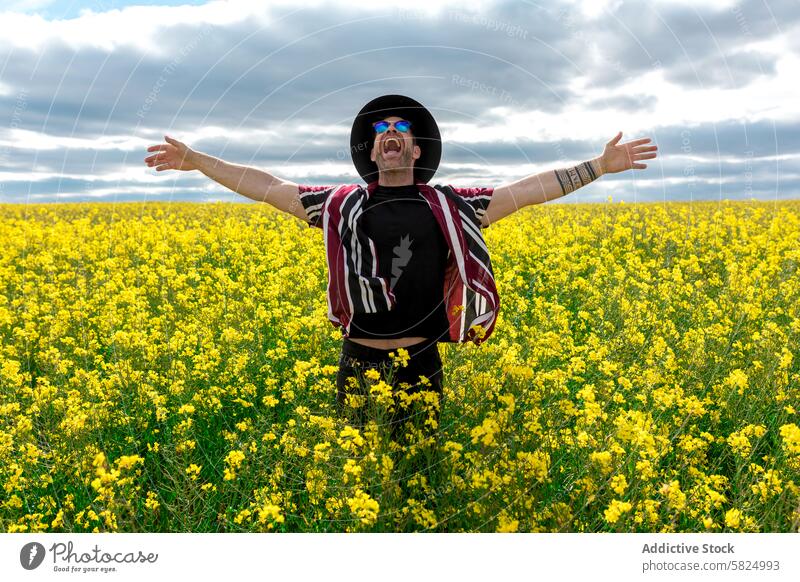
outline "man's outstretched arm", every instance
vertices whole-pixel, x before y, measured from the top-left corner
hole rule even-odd
[[[144,160],[147,165],[161,171],[170,169],[186,171],[197,170],[229,189],[258,202],[266,202],[278,209],[308,222],[308,217],[304,208],[299,199],[299,188],[298,184],[274,176],[266,171],[251,167],[230,163],[210,155],[192,149],[176,139],[165,136],[166,143],[148,147],[147,152],[157,152]]]
[[[642,145],[651,141],[649,137],[618,144],[623,132],[619,133],[607,143],[601,156],[574,166],[535,174],[495,188],[491,200],[481,221],[485,227],[528,205],[539,204],[564,196],[608,173],[615,173],[630,169],[644,169],[648,167],[641,160],[655,158],[657,146],[648,146]]]

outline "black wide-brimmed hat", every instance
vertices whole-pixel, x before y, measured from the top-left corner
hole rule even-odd
[[[429,111],[417,101],[409,97],[401,95],[383,95],[372,100],[363,107],[356,117],[352,126],[350,143],[352,160],[361,177],[368,183],[378,180],[379,172],[377,165],[369,158],[375,140],[375,131],[372,124],[391,116],[398,116],[411,122],[411,130],[421,151],[421,155],[414,163],[414,181],[428,183],[437,170],[441,157],[441,138],[437,123]]]

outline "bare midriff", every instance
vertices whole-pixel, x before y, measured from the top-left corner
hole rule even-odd
[[[359,338],[348,338],[353,342],[370,347],[381,349],[393,349],[401,347],[407,347],[422,342],[428,338],[422,337],[403,337],[405,338],[385,339]]]

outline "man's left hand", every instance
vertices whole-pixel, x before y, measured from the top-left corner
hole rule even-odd
[[[648,165],[638,162],[641,160],[656,158],[657,145],[648,146],[642,145],[651,141],[651,138],[643,138],[620,144],[618,143],[623,135],[621,131],[606,144],[603,154],[599,159],[601,165],[604,173],[616,173],[631,169],[645,169]]]

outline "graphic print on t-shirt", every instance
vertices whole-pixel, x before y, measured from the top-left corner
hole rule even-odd
[[[409,239],[409,235],[406,235],[400,239],[400,243],[393,248],[394,256],[392,260],[392,268],[391,270],[392,276],[390,284],[390,289],[394,289],[395,284],[402,273],[402,268],[408,264],[412,254],[410,246],[413,241]]]

